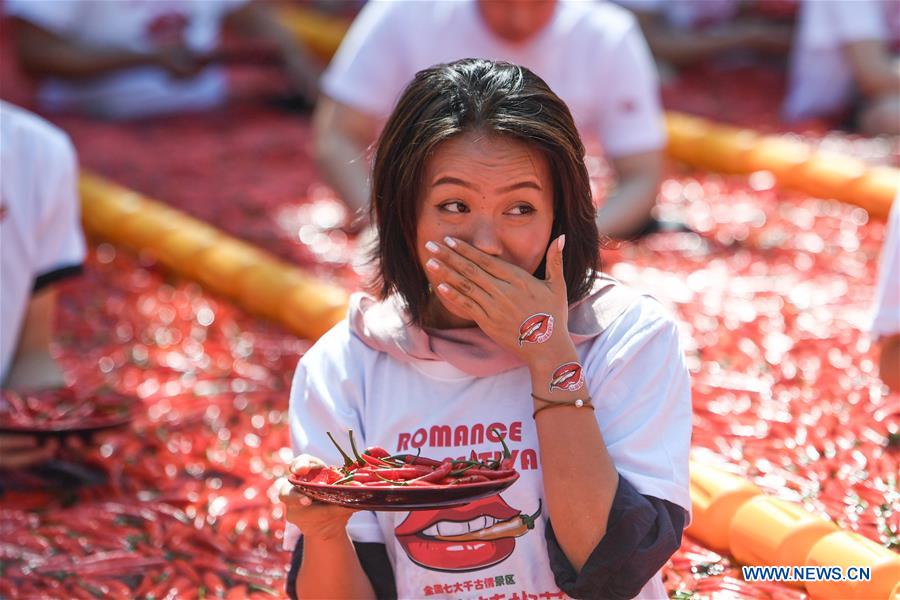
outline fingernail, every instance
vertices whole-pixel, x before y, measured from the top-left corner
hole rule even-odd
[[[565,243],[565,233],[558,238],[558,243],[557,241],[558,246],[558,250],[561,251],[563,250]]]
[[[449,246],[449,247],[454,248],[458,245],[455,239],[451,237],[448,236],[444,238],[445,243]]]
[[[448,293],[450,290],[449,286],[443,283],[439,283],[437,287],[440,292],[444,293]]]
[[[307,506],[311,505],[311,500],[309,497],[305,496],[300,499],[300,503],[305,506]]]
[[[432,271],[436,271],[438,269],[439,265],[437,261],[433,259],[429,259],[426,263],[426,268],[427,268]]]
[[[426,249],[434,253],[438,252],[439,248],[437,244],[431,241],[427,241],[425,245]]]

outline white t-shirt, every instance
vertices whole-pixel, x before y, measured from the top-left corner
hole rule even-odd
[[[198,53],[211,51],[218,45],[222,19],[247,0],[6,0],[6,9],[8,13],[73,41],[100,48],[145,52],[162,45],[180,42]],[[76,81],[48,77],[38,89],[38,104],[46,111],[75,111],[113,118],[130,118],[177,111],[205,109],[220,104],[226,98],[227,88],[224,70],[218,67],[208,67],[194,77],[183,79],[173,78],[161,67],[148,66],[122,70],[90,80]]]
[[[5,378],[15,354],[22,324],[36,278],[64,268],[81,265],[85,252],[80,223],[80,209],[77,188],[78,167],[76,153],[68,136],[56,127],[28,112],[0,100],[0,235],[0,367],[0,381]]]
[[[290,395],[290,425],[294,452],[312,454],[333,465],[342,464],[338,453],[325,434],[329,431],[346,446],[347,430],[352,428],[361,445],[382,445],[389,453],[416,453],[436,459],[469,457],[473,449],[483,459],[498,457],[501,445],[484,437],[492,427],[505,434],[521,479],[498,496],[444,511],[388,512],[355,512],[347,528],[353,541],[384,543],[396,577],[399,598],[478,598],[504,592],[508,598],[567,598],[555,585],[545,542],[546,504],[533,529],[519,536],[466,545],[425,538],[436,531],[453,535],[464,521],[478,528],[521,515],[534,515],[543,496],[538,437],[532,414],[530,377],[525,366],[482,379],[473,377],[444,362],[412,360],[405,363],[367,346],[350,328],[347,319],[325,334],[299,361]],[[654,299],[639,297],[601,335],[577,347],[596,411],[584,413],[585,418],[596,418],[615,467],[640,493],[664,499],[690,510],[688,461],[691,427],[690,383],[675,323]],[[659,573],[646,584],[639,597],[656,599],[667,597]],[[286,547],[293,548],[298,536],[297,529],[289,524],[285,538]]]
[[[322,78],[322,89],[330,98],[385,121],[404,88],[418,71],[436,64],[467,58],[482,58],[505,61],[525,66],[542,78],[568,105],[582,134],[587,140],[601,143],[608,156],[617,157],[663,148],[665,141],[656,70],[648,48],[633,14],[609,3],[560,1],[550,23],[526,44],[511,45],[492,33],[484,23],[473,0],[446,2],[409,2],[372,0],[363,7]]]
[[[791,58],[788,93],[783,109],[785,119],[794,120],[833,115],[849,108],[853,103],[856,90],[852,69],[844,53],[843,45],[863,41],[876,40],[885,42],[896,51],[900,38],[900,3],[895,0],[803,0],[799,12],[799,22],[795,36]]]
[[[877,338],[900,334],[900,192],[893,202],[888,220],[887,231],[883,245],[880,260],[879,274],[877,287],[875,313],[871,328],[873,333]]]

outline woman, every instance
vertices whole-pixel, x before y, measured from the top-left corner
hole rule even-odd
[[[378,227],[376,297],[355,295],[348,318],[320,339],[300,361],[292,385],[290,412],[295,474],[340,460],[325,433],[352,430],[367,444],[437,458],[494,455],[500,433],[511,448],[520,479],[502,494],[453,509],[410,512],[357,512],[312,501],[295,490],[282,491],[289,523],[285,543],[295,551],[287,592],[302,598],[565,598],[666,597],[658,571],[679,545],[689,508],[687,468],[691,415],[689,382],[674,323],[653,300],[632,294],[597,272],[598,241],[582,143],[566,106],[533,72],[505,63],[469,59],[422,70],[403,93],[377,144],[372,180],[374,221]]]

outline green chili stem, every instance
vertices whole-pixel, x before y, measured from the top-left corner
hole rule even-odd
[[[475,467],[477,465],[475,464],[469,464],[463,468],[456,470],[451,471],[450,474],[452,476],[458,476],[464,473],[468,470]]]
[[[334,445],[338,450],[344,460],[344,466],[347,467],[353,466],[357,463],[352,459],[347,454],[335,440],[330,432],[326,432],[328,437]]]
[[[395,485],[399,485],[404,486],[409,485],[405,482],[392,480],[382,476],[376,470],[371,472],[380,479],[388,482]]]
[[[349,437],[353,454],[356,460],[356,464],[360,466],[365,466],[366,462],[360,455],[355,444],[354,434],[352,429],[349,429]]]
[[[499,432],[495,427],[490,430],[498,437],[503,448],[503,454],[504,458],[511,458],[511,453],[505,441],[503,436],[501,436]]]
[[[338,480],[331,484],[332,485],[337,485],[351,481],[354,479],[354,473],[350,473],[350,474]]]
[[[542,502],[539,497],[539,505],[537,510],[534,514],[522,516],[520,517],[528,530],[533,529],[536,519],[541,513],[542,509]]]

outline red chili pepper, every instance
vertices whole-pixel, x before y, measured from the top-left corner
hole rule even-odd
[[[135,598],[142,598],[148,594],[150,590],[154,587],[154,577],[149,573],[143,575],[140,583],[134,592]]]
[[[174,569],[168,568],[164,570],[162,579],[157,582],[150,590],[146,592],[146,596],[155,600],[159,600],[167,594],[172,587],[174,579]]]
[[[176,559],[171,562],[177,573],[186,577],[196,585],[200,585],[201,581],[201,578],[198,572],[189,564],[184,560],[180,559]]]
[[[344,477],[342,473],[336,469],[331,467],[325,467],[315,471],[315,476],[308,481],[314,483],[322,483],[331,484],[339,480]]]
[[[226,589],[223,581],[214,573],[208,571],[203,574],[203,585],[206,589],[208,593],[212,594],[216,597],[223,597]]]
[[[227,573],[230,569],[229,565],[222,560],[219,556],[205,553],[200,555],[194,556],[191,559],[192,564],[198,568],[206,570],[205,573],[214,572]],[[228,542],[224,542],[222,548],[224,549],[229,547]]]
[[[398,468],[387,468],[374,471],[380,478],[395,480],[403,480],[412,479],[422,475],[421,471],[412,467],[402,467]]]
[[[125,600],[132,598],[133,594],[130,588],[119,580],[108,578],[103,582],[107,589],[107,594],[111,597],[117,599]]]
[[[452,481],[451,484],[464,484],[482,482],[489,481],[491,480],[482,475],[469,475],[464,477],[459,478]]]
[[[438,467],[441,465],[441,461],[436,460],[424,457],[412,455],[399,455],[405,463],[412,465],[417,465],[431,467]]]
[[[69,585],[68,589],[66,591],[70,598],[76,598],[79,600],[96,600],[98,597],[84,589],[79,583],[74,583]]]
[[[225,600],[245,600],[248,596],[248,587],[244,584],[242,584],[230,589],[225,596]]]
[[[448,476],[452,469],[453,461],[444,461],[440,466],[429,473],[410,480],[408,484],[432,483],[440,481]]]
[[[363,484],[380,480],[373,472],[361,469],[351,473],[348,475],[336,481],[330,482],[333,485],[345,485],[349,483],[358,483]]]
[[[191,581],[185,577],[178,577],[177,574],[174,581],[165,593],[164,600],[175,600],[186,595],[186,594],[192,587]]]
[[[488,479],[501,479],[510,477],[516,474],[516,471],[511,469],[499,469],[499,470],[480,468],[468,470],[466,475],[481,475]]]
[[[365,454],[375,458],[382,459],[390,457],[390,454],[383,448],[379,446],[370,446],[365,450]]]
[[[393,468],[395,466],[378,458],[369,455],[365,453],[360,455],[363,460],[370,466],[378,468],[384,467],[385,468]]]

